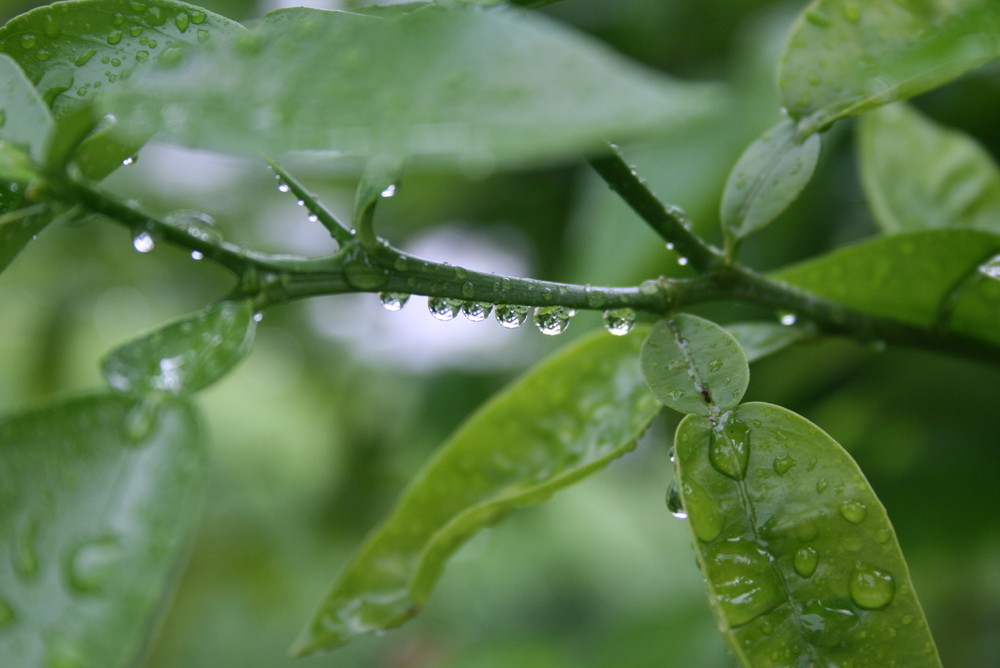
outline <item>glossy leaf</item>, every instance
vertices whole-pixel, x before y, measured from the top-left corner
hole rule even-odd
[[[294,650],[301,655],[343,644],[357,635],[398,626],[417,613],[427,599],[449,556],[468,538],[483,527],[495,523],[511,509],[544,501],[556,491],[599,469],[635,446],[634,442],[661,408],[646,388],[639,371],[638,354],[641,336],[612,337],[597,331],[549,359],[486,404],[463,424],[412,482],[390,515],[369,537],[338,578]]]
[[[701,415],[715,414],[738,405],[746,390],[749,380],[749,370],[746,357],[734,338],[721,327],[709,321],[693,315],[681,313],[658,322],[642,346],[641,363],[643,376],[654,394],[661,403],[677,411]]]
[[[885,510],[853,460],[833,439],[807,420],[779,406],[749,402],[715,419],[689,415],[678,427],[675,443],[675,467],[680,498],[687,516],[698,561],[706,580],[712,609],[732,651],[742,666],[875,666],[895,664],[915,668],[940,666],[940,661],[892,527]],[[711,456],[721,435],[738,425],[744,437],[745,474],[737,480]]]
[[[353,224],[362,238],[369,233],[374,234],[371,229],[375,206],[380,199],[393,197],[398,184],[400,174],[402,170],[402,160],[396,157],[387,155],[379,155],[369,160],[356,191],[353,215]]]
[[[190,394],[210,385],[225,375],[250,352],[256,329],[253,305],[248,301],[223,301],[195,314],[176,321],[152,333],[125,344],[110,353],[102,362],[102,372],[109,385],[117,391],[135,393],[162,392],[177,394]]]
[[[737,162],[729,176],[723,193],[720,216],[722,224],[728,233],[738,240],[771,222],[791,204],[810,181],[819,157],[820,141],[818,134],[812,134],[800,142],[795,124],[789,120],[785,120],[769,130],[748,147]]]
[[[194,414],[188,405],[172,399],[149,405],[138,399],[110,395],[85,398],[15,416],[0,422],[0,642],[0,666],[136,666],[177,574],[197,520],[207,468]]]
[[[52,119],[48,109],[36,90],[16,62],[0,52],[0,139],[22,149],[39,165],[43,162],[45,148],[52,124]],[[17,176],[0,170],[0,177],[14,178]]]
[[[911,97],[940,85],[1000,55],[1000,5],[992,0],[926,0],[901,2],[897,0],[814,0],[802,11],[790,33],[780,60],[778,79],[781,101],[793,119],[805,119],[806,131],[818,131],[839,118],[890,102]]]
[[[726,331],[735,339],[743,351],[749,363],[777,352],[806,338],[808,333],[800,327],[788,326],[771,322],[744,322],[725,325]]]
[[[0,272],[4,271],[15,257],[45,226],[52,219],[50,207],[46,204],[39,204],[0,215]]]
[[[864,114],[858,127],[861,172],[867,200],[877,223],[887,233],[949,227],[970,227],[1000,232],[1000,170],[988,152],[973,139],[964,133],[946,128],[932,121],[907,105],[895,104]]]
[[[779,279],[818,295],[867,312],[921,325],[934,324],[957,288],[979,272],[979,267],[1000,253],[1000,235],[975,230],[933,230],[881,238],[836,251],[815,260],[783,270],[775,275]],[[963,296],[949,322],[949,329],[988,341],[1000,342],[1000,333],[996,326],[996,315],[997,281],[990,281],[976,287]]]
[[[130,89],[110,108],[136,127],[161,128],[165,137],[194,146],[235,151],[333,150],[343,154],[414,156],[488,170],[498,164],[564,157],[603,146],[604,139],[667,130],[713,111],[721,102],[715,87],[677,82],[634,65],[594,41],[570,31],[539,14],[460,7],[446,9],[432,6],[414,12],[379,16],[298,8],[274,12],[263,19],[252,39],[213,40],[172,67],[131,78]]]

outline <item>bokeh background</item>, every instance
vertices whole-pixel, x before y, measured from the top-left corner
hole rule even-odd
[[[187,568],[145,664],[154,668],[329,666],[392,668],[732,667],[708,608],[685,528],[663,505],[671,474],[666,454],[677,415],[658,419],[637,450],[538,508],[521,511],[472,540],[452,561],[424,613],[400,630],[361,640],[327,655],[292,662],[285,653],[336,573],[423,461],[474,408],[545,354],[600,325],[597,314],[580,314],[565,335],[549,339],[528,326],[509,332],[493,323],[437,322],[415,296],[401,313],[383,312],[373,294],[318,298],[267,310],[253,354],[234,374],[200,396],[215,463],[203,519]],[[855,455],[892,517],[946,666],[1000,666],[1000,369],[916,351],[864,347],[844,341],[818,340],[754,364],[748,399],[781,403],[818,423]],[[140,256],[122,227],[95,221],[47,229],[0,278],[0,411],[11,412],[63,395],[100,387],[97,361],[110,347],[170,319],[225,295],[231,280],[223,271],[166,246]],[[395,197],[379,205],[379,231],[407,251],[476,269],[571,282],[620,285],[683,272],[672,255],[579,160],[536,168],[492,173],[406,172]],[[701,233],[716,239],[718,199],[726,173],[746,144],[780,117],[773,84],[774,63],[790,20],[805,3],[756,0],[566,0],[543,11],[636,60],[679,77],[727,81],[733,102],[715,121],[624,149],[662,199],[684,206]],[[335,248],[260,162],[151,144],[107,186],[162,213],[189,208],[213,215],[227,238],[264,250],[317,254]],[[828,132],[818,173],[802,197],[779,221],[747,242],[746,261],[759,269],[779,267],[876,234],[857,178],[851,122]],[[927,114],[979,137],[995,156],[1000,152],[1000,69],[991,66],[915,101]],[[356,175],[301,155],[288,163],[332,208],[348,217]],[[250,20],[282,5],[276,1],[208,0],[203,5],[238,20]],[[729,303],[699,310],[723,322],[776,315]],[[6,20],[36,3],[0,2],[0,19]],[[350,1],[311,5],[350,9]]]

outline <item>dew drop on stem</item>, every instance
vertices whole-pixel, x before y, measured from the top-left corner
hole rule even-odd
[[[155,241],[149,232],[145,231],[141,231],[134,236],[132,241],[134,249],[138,252],[143,254],[151,252],[155,247]]]
[[[391,292],[380,292],[378,296],[381,304],[384,309],[391,312],[395,312],[401,310],[405,305],[411,296],[407,293]]]
[[[609,310],[605,311],[602,316],[605,328],[611,334],[617,336],[622,336],[626,335],[632,331],[634,327],[636,319],[635,310],[628,308]]]
[[[550,307],[537,307],[534,312],[535,325],[541,333],[552,336],[565,332],[569,325],[570,319],[576,314],[576,310],[561,306],[554,306]]]
[[[462,303],[460,300],[440,297],[430,297],[428,300],[428,309],[432,317],[440,321],[449,321],[454,319],[461,309]]]
[[[523,324],[527,317],[530,307],[519,305],[510,305],[505,304],[496,306],[494,315],[498,323],[503,327],[509,329],[515,329],[519,327]]]
[[[473,322],[481,322],[487,319],[493,310],[493,304],[482,302],[470,302],[463,303],[462,307],[462,311],[466,318]]]

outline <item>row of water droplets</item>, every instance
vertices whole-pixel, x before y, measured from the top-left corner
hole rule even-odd
[[[539,306],[532,310],[530,306],[506,304],[495,305],[489,302],[464,300],[441,297],[429,297],[427,304],[430,315],[439,321],[451,321],[461,313],[471,322],[482,322],[489,318],[491,312],[502,327],[513,330],[524,324],[530,312],[533,313],[535,326],[541,333],[554,336],[566,331],[571,320],[578,312],[574,309],[562,306]],[[608,332],[617,336],[624,336],[633,330],[636,319],[635,310],[628,308],[605,310],[603,316],[604,325]],[[395,292],[382,292],[378,295],[383,308],[390,312],[400,311],[410,298],[410,294]]]

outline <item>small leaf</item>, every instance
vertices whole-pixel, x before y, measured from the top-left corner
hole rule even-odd
[[[8,213],[0,214],[0,272],[4,271],[16,256],[52,219],[50,207],[46,204],[38,204]]]
[[[706,579],[711,607],[735,657],[746,668],[769,666],[898,665],[919,668],[941,665],[891,524],[884,509],[853,460],[834,440],[804,418],[778,406],[749,402],[715,419],[689,415],[678,427],[675,443],[675,466],[681,503],[687,515],[698,562]],[[734,477],[730,459],[713,458],[714,442],[738,425],[743,435],[743,475]]]
[[[388,155],[378,155],[368,161],[356,191],[352,220],[361,240],[375,241],[375,237],[372,228],[372,220],[376,204],[383,198],[390,198],[394,196],[402,170],[403,162],[400,158]]]
[[[970,227],[1000,232],[1000,170],[988,152],[968,135],[938,125],[907,105],[897,104],[872,111],[863,116],[859,125],[859,154],[862,178],[868,203],[879,226],[887,233],[949,227]]]
[[[688,314],[681,313],[658,322],[642,346],[641,363],[643,376],[659,402],[677,411],[702,415],[713,415],[736,406],[745,392],[749,381],[749,370],[747,360],[735,339],[721,327],[707,320]]]
[[[257,326],[251,301],[223,301],[195,314],[176,321],[150,334],[125,344],[110,353],[102,363],[102,372],[109,385],[117,391],[134,393],[165,392],[176,394],[190,394],[210,385],[225,375],[249,353]]]
[[[746,322],[726,325],[725,329],[737,342],[743,351],[749,363],[770,355],[798,342],[807,336],[807,332],[801,328],[777,324],[772,322]]]
[[[908,98],[936,87],[1000,55],[1000,5],[992,0],[922,0],[918,2],[901,2],[897,0],[814,0],[802,11],[787,40],[780,62],[778,75],[779,93],[783,104],[793,119],[802,120],[806,132],[820,130],[836,120],[886,103]]]
[[[0,52],[0,140],[21,148],[39,165],[43,162],[46,144],[52,125],[51,114],[36,90],[16,62]],[[13,174],[0,170],[0,177],[14,178]]]
[[[796,127],[792,121],[786,120],[771,129],[749,146],[737,162],[727,180],[721,203],[721,221],[726,231],[738,240],[768,224],[784,211],[798,196],[810,180],[818,160],[820,149],[819,134],[813,134],[799,142]]]
[[[194,413],[188,405],[170,398],[154,404],[118,395],[99,395],[21,414],[0,422],[0,620],[0,666],[136,666],[177,575],[197,519],[207,468]]]
[[[336,646],[362,634],[398,626],[417,613],[427,599],[449,556],[467,539],[482,527],[495,523],[510,510],[543,501],[556,491],[603,467],[627,451],[660,409],[641,379],[638,362],[639,336],[611,337],[597,331],[549,359],[493,399],[466,421],[411,483],[391,514],[371,535],[342,572],[293,651],[301,655]]]
[[[979,267],[1000,253],[1000,235],[974,230],[932,230],[884,237],[832,252],[820,258],[778,272],[775,277],[814,294],[870,313],[924,326],[936,323],[954,290],[965,283],[968,277],[979,273]],[[996,307],[1000,281],[987,281],[964,296],[951,318],[949,329],[987,341],[1000,342],[1000,332],[996,325]]]
[[[607,136],[630,136],[670,130],[713,112],[721,103],[715,86],[682,83],[639,67],[592,40],[568,30],[539,14],[505,10],[431,6],[413,12],[378,16],[301,8],[275,11],[264,18],[251,38],[212,40],[201,49],[188,51],[175,66],[135,77],[109,108],[132,127],[161,130],[167,138],[193,146],[241,152],[256,151],[273,154],[291,150],[329,150],[366,157],[387,154],[400,157],[419,156],[425,161],[452,163],[483,170],[506,164],[574,156],[581,151],[601,149]]]

